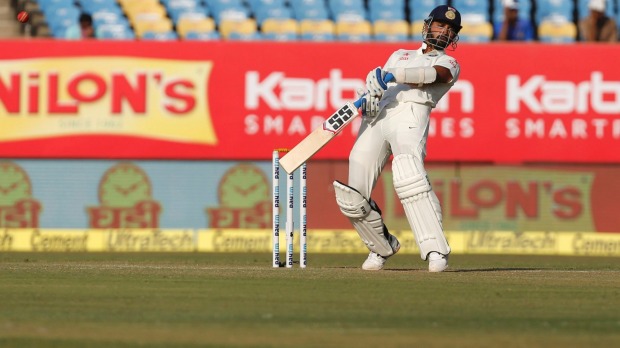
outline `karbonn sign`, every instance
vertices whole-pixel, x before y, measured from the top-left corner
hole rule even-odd
[[[355,90],[363,85],[367,70],[384,63],[392,52],[399,48],[416,48],[418,43],[394,44],[203,42],[74,42],[40,41],[5,41],[0,56],[0,156],[14,158],[92,158],[266,160],[274,147],[292,147],[324,122],[336,110],[357,98]],[[620,157],[620,70],[601,68],[614,65],[620,49],[617,45],[565,45],[558,57],[556,45],[532,44],[469,45],[463,42],[454,53],[462,68],[460,79],[434,110],[429,129],[428,161],[515,163],[618,163]],[[346,159],[359,129],[361,117],[343,129],[343,133],[315,156],[319,159]],[[574,66],[574,57],[588,56],[587,62]],[[488,74],[488,59],[493,56],[493,72]],[[364,59],[349,59],[353,55]]]

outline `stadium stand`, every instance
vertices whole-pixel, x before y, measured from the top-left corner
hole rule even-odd
[[[409,24],[404,20],[377,20],[373,22],[373,33],[375,41],[405,41],[409,40]]]
[[[466,44],[492,41],[493,24],[502,22],[504,14],[502,0],[10,0],[15,12],[25,10],[30,13],[29,36],[63,38],[68,27],[75,25],[81,12],[92,14],[97,39],[195,40],[277,40],[281,41],[302,40],[327,41],[420,41],[424,19],[435,6],[447,3],[458,8],[462,14],[463,26],[459,41]],[[533,22],[536,28],[536,40],[543,42],[573,42],[579,39],[578,21],[588,13],[588,0],[519,0],[519,15]],[[620,21],[619,0],[605,0],[607,4],[607,15]]]
[[[477,22],[465,23],[465,24],[459,34],[459,42],[480,43],[487,42],[491,41],[493,34],[493,30],[492,26],[490,22],[482,21],[484,22]]]
[[[544,21],[552,21],[556,23],[572,22],[573,20],[574,2],[563,0],[536,0],[535,22],[540,25]]]
[[[219,28],[220,34],[224,39],[235,40],[242,40],[249,41],[256,40],[260,39],[260,34],[258,31],[257,24],[255,20],[250,18],[238,20],[236,19],[223,19],[219,24]]]
[[[178,34],[180,38],[186,38],[191,33],[198,34],[202,34],[206,37],[210,37],[210,33],[214,33],[216,30],[215,22],[212,18],[204,16],[183,16],[178,19],[175,26]],[[198,35],[193,36],[198,39],[199,35]]]
[[[300,38],[305,41],[331,41],[335,40],[336,34],[335,25],[333,21],[328,19],[322,20],[305,19],[300,22]]]
[[[366,20],[356,20],[352,21],[346,20],[343,20],[336,22],[336,36],[337,40],[342,41],[358,42],[365,41],[370,41],[372,33],[372,28],[370,22]]]
[[[299,23],[293,19],[267,18],[262,22],[261,27],[262,37],[267,40],[282,41],[293,41],[298,39],[299,33]]]
[[[572,22],[552,19],[553,20],[543,20],[538,28],[538,34],[540,42],[551,43],[571,43],[576,41],[577,35],[577,29],[576,25]]]

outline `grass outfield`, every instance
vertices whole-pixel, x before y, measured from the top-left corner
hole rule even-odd
[[[358,268],[366,256],[310,254],[308,270],[269,268],[271,254],[83,254],[1,253],[0,258],[0,347],[72,348],[95,347],[490,347],[620,347],[620,259],[614,258],[452,255],[450,272],[431,274],[425,271],[425,264],[415,255],[398,255],[389,261],[386,271],[366,272]]]

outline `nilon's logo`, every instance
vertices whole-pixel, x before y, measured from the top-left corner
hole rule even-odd
[[[131,163],[120,163],[105,171],[99,185],[99,196],[100,206],[87,208],[89,219],[89,227],[94,228],[157,228],[159,224],[159,216],[161,212],[161,204],[152,198],[152,189],[150,181],[146,173],[139,167]]]
[[[211,121],[207,98],[207,83],[213,63],[176,60],[123,57],[110,57],[92,56],[87,57],[5,60],[0,62],[0,141],[12,141],[92,134],[103,135],[129,136],[189,143],[215,144],[217,140]]]
[[[41,211],[41,203],[32,197],[32,185],[29,177],[26,171],[15,163],[8,161],[2,161],[0,164],[0,227],[5,228],[34,228],[39,227],[39,215]]]

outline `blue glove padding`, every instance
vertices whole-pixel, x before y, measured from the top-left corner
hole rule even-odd
[[[373,118],[379,115],[379,102],[382,97],[375,97],[368,94],[361,88],[357,90],[358,96],[363,97],[361,107],[363,117],[364,116]]]
[[[387,84],[383,81],[386,74],[387,73],[380,68],[382,67],[377,67],[369,72],[366,79],[366,89],[368,90],[368,94],[374,97],[381,97],[387,88]]]

